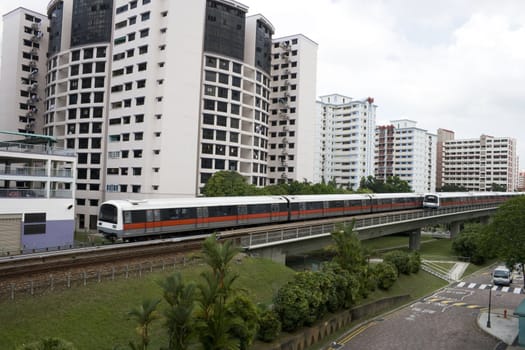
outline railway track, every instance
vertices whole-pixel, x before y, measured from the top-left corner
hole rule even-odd
[[[198,236],[191,239],[167,239],[151,241],[80,248],[58,251],[0,258],[0,283],[21,278],[30,278],[35,276],[71,270],[87,269],[93,266],[99,266],[119,262],[147,260],[161,256],[176,256],[198,251],[202,245],[203,236]]]

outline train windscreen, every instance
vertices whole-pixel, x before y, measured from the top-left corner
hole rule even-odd
[[[117,223],[117,215],[118,211],[116,207],[114,205],[110,204],[102,204],[100,208],[98,220],[103,221],[115,224]]]
[[[438,197],[435,195],[425,195],[424,200],[425,203],[436,203],[437,205],[438,201]]]

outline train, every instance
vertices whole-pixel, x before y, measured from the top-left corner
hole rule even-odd
[[[432,209],[479,204],[499,204],[519,193],[505,192],[463,192],[461,193],[429,193],[425,194],[409,193],[375,194],[288,195],[270,196],[221,197],[176,198],[133,200],[110,200],[100,204],[97,225],[97,230],[109,240],[121,239],[125,241],[132,241],[166,236],[200,234],[221,229],[232,229],[251,226],[283,223],[306,220],[359,215],[401,210],[422,209]]]

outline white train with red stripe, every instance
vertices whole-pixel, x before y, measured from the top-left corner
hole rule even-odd
[[[470,204],[501,203],[518,193],[485,192],[473,193],[456,193],[423,194],[407,193],[381,194],[356,194],[276,196],[215,197],[132,200],[113,200],[102,203],[99,210],[98,230],[108,238],[121,238],[125,240],[132,240],[150,237],[158,237],[166,235],[209,232],[219,229],[230,228],[333,217],[413,209],[461,206]]]

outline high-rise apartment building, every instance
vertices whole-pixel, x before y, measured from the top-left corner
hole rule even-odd
[[[516,139],[505,137],[494,137],[486,135],[482,135],[479,139],[460,139],[445,141],[443,147],[443,184],[462,186],[471,191],[483,191],[500,190],[513,191],[517,188],[518,182],[518,170],[516,151]]]
[[[443,148],[444,142],[454,139],[454,132],[452,131],[440,128],[437,132],[437,146],[436,169],[436,189],[439,190],[443,187]]]
[[[270,144],[268,150],[269,155],[268,170],[269,184],[293,181],[314,181],[315,128],[316,110],[316,72],[317,44],[302,34],[273,39],[272,57],[271,84]]]
[[[109,112],[108,108],[111,59],[111,48],[113,5],[113,0],[85,1],[67,1],[55,0],[50,2],[47,9],[49,21],[49,45],[47,49],[46,89],[43,133],[57,138],[57,146],[76,152],[77,158],[76,202],[75,209],[77,229],[96,229],[98,206],[104,199],[103,187],[105,171],[106,147],[106,130]]]
[[[45,74],[47,60],[46,56],[49,37],[48,32],[48,19],[45,15],[23,8],[17,8],[3,16],[2,62],[0,74],[1,79],[0,90],[0,130],[27,133],[41,132],[43,124],[44,106]]]
[[[48,37],[39,61],[43,68],[37,74],[43,78],[35,87],[46,89],[41,98],[41,132],[56,137],[59,146],[76,152],[78,158],[76,188],[76,220],[78,229],[96,229],[98,204],[107,199],[136,199],[156,197],[196,196],[210,177],[219,170],[236,170],[251,184],[262,186],[284,180],[311,178],[313,170],[311,157],[314,115],[315,75],[317,44],[301,35],[273,40],[274,26],[262,15],[247,16],[248,7],[234,0],[162,1],[139,0],[54,0],[48,4],[47,17],[41,15],[42,21],[49,19]],[[22,65],[7,58],[2,61],[2,70]],[[283,107],[280,98],[288,98],[288,107]],[[30,79],[23,87],[26,91],[34,83]],[[19,42],[24,33],[12,35]],[[10,80],[18,79],[26,73],[20,72]],[[9,47],[2,52],[9,57]],[[6,129],[19,129],[10,124]],[[288,137],[283,139],[283,127]],[[12,26],[24,28],[20,23]]]
[[[391,121],[391,125],[376,127],[375,178],[385,181],[389,176],[397,176],[402,180],[407,181],[411,188],[415,192],[428,192],[435,191],[436,181],[436,135],[430,133],[426,130],[415,127],[417,122],[409,120],[403,119]]]
[[[316,160],[314,182],[326,181],[324,182],[334,181],[339,186],[355,190],[359,187],[361,178],[374,175],[374,136],[376,113],[376,106],[372,98],[358,100],[338,94],[321,96],[317,104],[317,110],[319,114],[316,125],[316,144],[319,149],[315,153]]]

